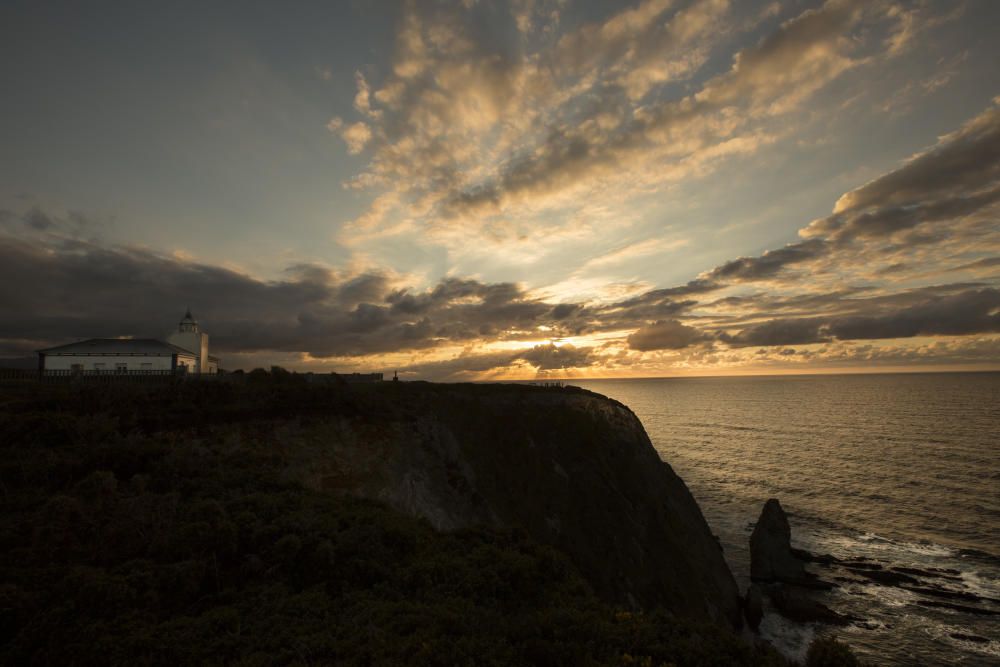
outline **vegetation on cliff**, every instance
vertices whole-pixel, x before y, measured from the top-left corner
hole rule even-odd
[[[785,664],[773,651],[751,647],[720,627],[682,619],[662,609],[627,611],[601,600],[566,555],[532,540],[521,530],[473,529],[439,533],[427,522],[369,500],[311,489],[288,477],[281,442],[284,424],[369,416],[392,410],[392,387],[309,386],[281,375],[232,384],[189,383],[171,387],[87,387],[26,385],[0,389],[0,486],[3,508],[0,518],[0,662],[7,664],[462,664],[627,665]]]

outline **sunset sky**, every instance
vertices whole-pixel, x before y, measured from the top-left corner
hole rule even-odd
[[[20,357],[47,346],[89,337],[163,337],[190,305],[227,369],[275,365],[313,371],[400,371],[402,378],[477,379],[1000,368],[1000,1],[737,1],[733,0],[369,2],[318,3],[106,3],[4,2],[0,10],[0,357]]]

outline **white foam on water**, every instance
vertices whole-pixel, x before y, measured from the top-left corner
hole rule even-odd
[[[904,608],[912,606],[915,600],[920,598],[917,594],[902,588],[872,584],[866,585],[861,584],[847,588],[842,587],[828,593],[834,601],[835,608],[838,603],[843,605],[858,606],[869,616],[879,610],[872,608],[872,604],[878,604],[885,608]]]
[[[758,631],[759,635],[773,645],[781,654],[790,659],[799,662],[803,662],[809,646],[816,635],[819,625],[815,624],[801,624],[787,620],[779,614],[771,612],[765,612]]]
[[[958,634],[974,636],[978,636],[974,630],[960,626],[938,623],[933,623],[924,627],[924,631],[934,640],[963,650],[988,656],[1000,657],[1000,640],[991,640],[985,643],[953,637],[952,634]]]
[[[854,536],[843,535],[826,539],[828,541],[841,546],[846,554],[877,556],[895,556],[904,561],[915,556],[938,558],[954,558],[958,555],[955,550],[947,546],[928,542],[918,542],[900,541],[873,533],[867,532]]]
[[[995,600],[1000,600],[1000,579],[997,575],[991,576],[983,576],[983,573],[977,570],[962,570],[962,582],[969,591],[977,595]]]

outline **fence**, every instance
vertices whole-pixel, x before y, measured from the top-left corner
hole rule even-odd
[[[0,369],[0,381],[49,382],[123,383],[167,382],[186,380],[207,380],[220,378],[220,374],[197,374],[171,370],[58,370],[18,369]]]

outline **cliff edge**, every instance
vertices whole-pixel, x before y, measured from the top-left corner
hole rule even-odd
[[[626,406],[603,396],[582,390],[509,385],[440,385],[408,383],[383,387],[365,409],[307,424],[285,424],[278,438],[289,457],[282,476],[313,489],[380,500],[403,512],[428,519],[437,529],[446,531],[482,525],[523,530],[533,539],[567,553],[602,599],[633,607],[661,606],[682,616],[738,627],[740,623],[738,589],[717,542],[685,484],[657,454],[637,417]]]

